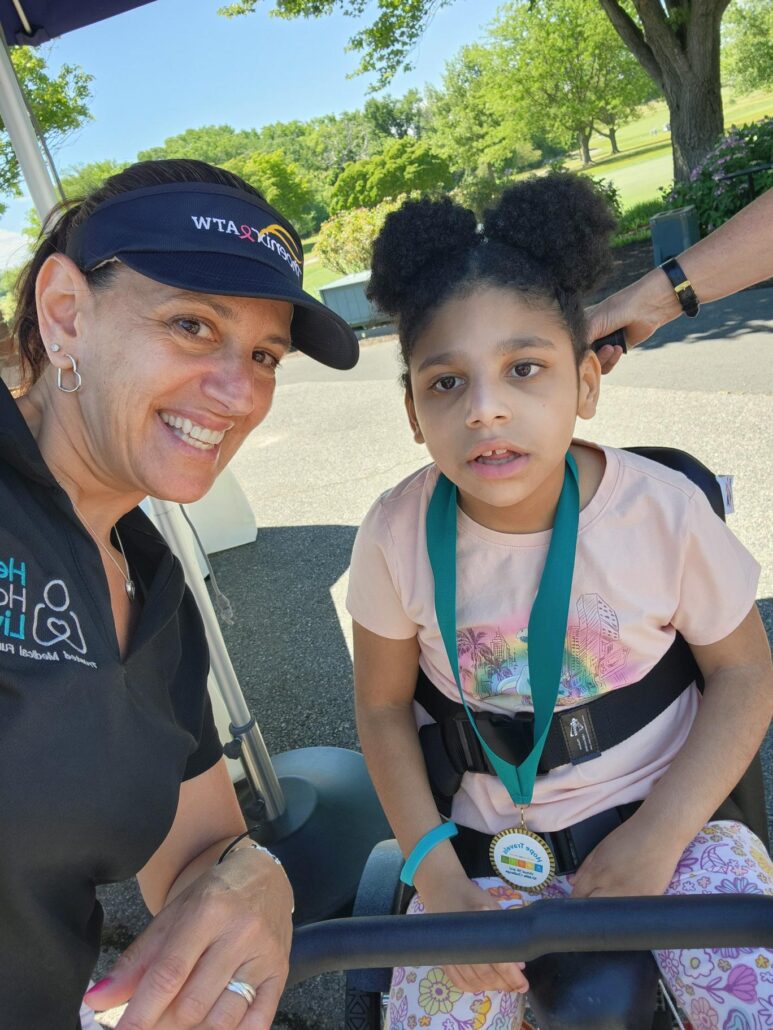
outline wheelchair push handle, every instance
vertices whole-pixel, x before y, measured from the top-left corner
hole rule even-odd
[[[624,331],[623,329],[618,329],[592,342],[591,349],[597,354],[605,345],[620,346],[624,354],[627,353],[627,348]]]
[[[694,897],[598,898],[537,901],[522,909],[494,912],[358,917],[316,923],[294,931],[288,986],[325,972],[406,965],[496,963],[515,960],[528,961],[555,952],[625,951],[719,947],[773,947],[773,898],[756,895],[719,895]]]

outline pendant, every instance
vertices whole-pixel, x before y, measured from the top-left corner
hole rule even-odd
[[[543,838],[522,825],[502,831],[494,836],[490,844],[489,856],[492,867],[499,876],[511,885],[527,892],[537,892],[555,877],[555,858],[549,846]]]
[[[125,590],[130,602],[132,602],[135,600],[136,592],[135,582],[131,579],[127,579],[129,580],[125,580]]]

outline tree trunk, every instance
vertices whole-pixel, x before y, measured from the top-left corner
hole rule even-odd
[[[611,154],[616,154],[620,153],[617,143],[616,138],[616,130],[614,126],[608,126],[608,137],[610,141],[611,149]]]
[[[590,134],[583,131],[578,131],[578,137],[583,167],[587,167],[592,164],[589,146]]]
[[[720,74],[720,23],[730,0],[703,0],[691,3],[686,0],[669,0],[665,7],[661,0],[632,0],[639,22],[633,19],[620,0],[598,0],[621,38],[666,97],[670,114],[675,181],[684,181],[714,146],[724,130]]]
[[[666,79],[665,92],[669,108],[673,153],[674,180],[687,181],[692,170],[700,164],[724,133],[724,120],[718,67],[716,76],[703,76],[687,83],[680,79],[673,81]]]

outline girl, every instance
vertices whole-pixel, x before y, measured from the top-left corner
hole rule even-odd
[[[474,214],[446,200],[409,202],[389,217],[374,247],[371,294],[380,308],[398,317],[408,418],[416,441],[427,445],[434,462],[378,498],[357,534],[347,604],[353,617],[358,728],[366,760],[418,892],[409,911],[447,912],[522,905],[535,898],[773,891],[773,868],[761,841],[740,821],[710,821],[757,751],[773,713],[773,677],[765,632],[754,603],[758,567],[689,479],[643,457],[572,438],[576,418],[594,416],[601,366],[588,347],[581,299],[606,269],[612,220],[604,203],[583,179],[557,173],[513,186],[478,228]],[[394,970],[389,1027],[478,1030],[520,1027],[530,969],[514,962],[501,965]],[[695,1027],[731,1030],[769,1026],[773,1017],[773,955],[751,949],[657,953],[661,972]],[[694,682],[694,661],[706,681],[702,698]]]

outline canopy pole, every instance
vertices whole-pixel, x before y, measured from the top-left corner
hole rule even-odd
[[[153,520],[182,564],[188,585],[194,596],[203,621],[210,650],[211,670],[231,720],[230,730],[236,747],[236,752],[245,770],[249,784],[258,795],[264,806],[260,821],[271,823],[283,815],[286,807],[284,796],[257,722],[247,706],[230,659],[206,586],[193,552],[192,534],[177,504],[149,498],[149,506]]]
[[[45,224],[45,218],[59,200],[49,168],[44,159],[5,41],[0,32],[0,113],[16,154],[23,175],[41,220],[41,224]]]
[[[231,720],[235,741],[240,742],[239,754],[250,788],[264,802],[264,818],[267,823],[275,822],[284,812],[286,807],[284,796],[256,721],[247,707],[220,631],[218,622],[191,546],[191,533],[176,506],[150,499],[154,520],[171,548],[181,561],[187,581],[193,592],[203,620],[209,647],[213,675]],[[0,39],[0,112],[42,224],[59,200],[52,179],[51,172],[44,158],[4,39]]]

